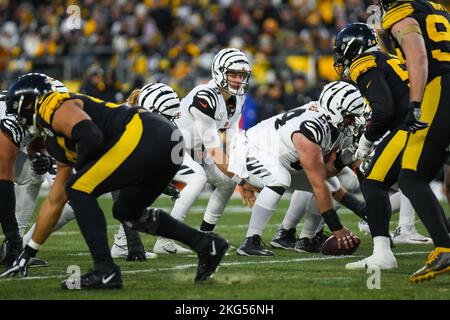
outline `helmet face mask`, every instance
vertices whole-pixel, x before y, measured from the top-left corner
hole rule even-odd
[[[378,39],[375,29],[369,25],[364,23],[353,23],[346,27],[337,34],[333,50],[334,68],[340,77],[349,77],[349,69],[353,60],[366,51],[375,50],[380,50]]]
[[[213,58],[212,69],[212,76],[218,86],[222,88],[231,95],[237,95],[241,96],[245,94],[248,88],[248,82],[251,74],[250,65],[244,53],[237,49],[231,48],[227,48],[222,50]]]

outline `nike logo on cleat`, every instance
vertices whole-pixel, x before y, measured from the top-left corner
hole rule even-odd
[[[212,249],[210,253],[213,257],[214,256],[216,255],[216,251],[215,242],[213,239],[212,244]]]
[[[103,284],[107,284],[115,275],[116,273],[114,272],[106,278],[104,277],[102,277],[102,282]]]

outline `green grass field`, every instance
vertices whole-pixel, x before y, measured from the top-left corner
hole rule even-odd
[[[92,266],[92,262],[83,239],[75,222],[70,223],[53,235],[41,250],[39,256],[49,261],[49,268],[30,269],[29,278],[0,280],[0,299],[152,299],[178,300],[201,299],[278,299],[450,299],[450,274],[441,276],[430,282],[413,285],[408,282],[408,276],[423,265],[428,253],[432,249],[432,245],[398,245],[395,250],[399,266],[397,270],[381,272],[381,289],[368,290],[366,281],[370,275],[363,271],[346,271],[343,265],[371,253],[372,243],[370,237],[359,234],[357,227],[358,218],[347,211],[340,211],[343,223],[361,237],[362,244],[353,257],[330,258],[317,254],[299,253],[275,249],[276,256],[271,258],[254,258],[237,256],[233,250],[224,259],[220,269],[209,283],[194,286],[193,280],[196,272],[197,256],[177,256],[159,255],[157,259],[153,259],[146,262],[129,262],[118,260],[123,272],[124,286],[123,290],[101,291],[62,291],[59,287],[60,280],[65,277],[68,265],[79,265],[82,272],[87,272]],[[234,199],[230,203],[218,226],[216,231],[228,239],[235,248],[240,245],[245,236],[250,215],[249,209],[241,209],[240,200]],[[263,235],[263,239],[269,243],[281,220],[289,202],[284,199]],[[119,223],[111,217],[111,199],[100,199],[110,225],[108,227],[110,244]],[[198,200],[186,221],[193,226],[198,226],[202,219],[203,210],[206,200]],[[146,248],[151,249],[155,240],[154,236],[142,235]],[[157,201],[154,206],[170,208],[172,200],[164,198]],[[399,215],[394,215],[391,224],[391,230],[395,228]],[[424,233],[424,227],[417,222],[418,229]],[[450,209],[445,205],[446,213]]]

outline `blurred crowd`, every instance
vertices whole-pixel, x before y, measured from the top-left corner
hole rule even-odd
[[[208,80],[213,56],[223,47],[235,47],[244,50],[252,64],[251,87],[249,93],[248,125],[316,98],[325,81],[336,79],[332,63],[332,47],[335,33],[349,23],[359,21],[366,22],[371,12],[367,8],[379,0],[145,0],[141,1],[129,0],[36,0],[32,1],[0,0],[0,79],[3,89],[12,77],[25,72],[34,71],[44,72],[75,86],[106,100],[122,101],[129,91],[147,81],[161,81],[173,86],[181,97],[197,84]]]

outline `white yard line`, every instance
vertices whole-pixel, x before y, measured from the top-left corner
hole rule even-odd
[[[359,255],[355,256],[344,256],[322,257],[301,258],[278,260],[272,260],[270,259],[264,260],[236,262],[226,262],[219,265],[222,267],[227,267],[247,265],[262,264],[296,263],[301,262],[320,261],[333,260],[350,259],[361,258],[364,256]],[[157,272],[172,271],[183,270],[197,267],[197,264],[182,264],[167,268],[158,268],[150,269],[132,270],[122,271],[122,274],[128,274],[151,273]],[[20,278],[4,279],[7,281],[11,281],[18,280],[22,281],[27,280],[43,280],[48,279],[63,278],[67,275],[54,275],[52,276],[33,276],[24,278]],[[404,252],[396,253],[395,256],[420,255],[430,253],[427,251],[414,251],[412,252]]]

